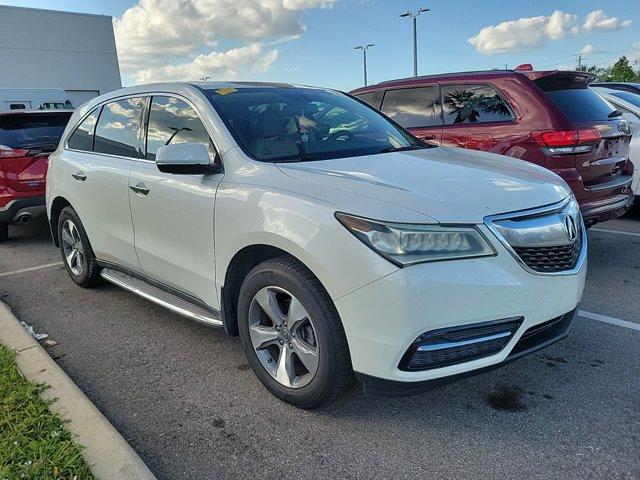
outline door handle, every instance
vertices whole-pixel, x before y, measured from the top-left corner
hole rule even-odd
[[[73,174],[72,173],[72,177],[77,180],[80,181],[84,182],[87,178],[87,176],[81,171],[78,172]]]
[[[144,183],[140,182],[135,185],[136,186],[130,185],[129,187],[132,191],[138,194],[146,196],[149,192],[150,191],[146,186]]]

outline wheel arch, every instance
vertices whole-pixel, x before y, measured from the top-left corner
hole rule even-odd
[[[237,310],[239,294],[242,284],[247,275],[254,267],[267,260],[282,256],[288,256],[294,259],[317,276],[310,267],[297,256],[282,248],[270,244],[262,243],[245,246],[236,252],[228,263],[224,277],[224,283],[221,289],[221,310],[223,323],[226,333],[232,336],[238,336]]]
[[[58,228],[57,229],[58,221],[61,211],[68,206],[72,206],[70,202],[65,198],[61,196],[57,196],[51,203],[49,214],[49,224],[52,237],[54,243],[56,247],[59,247]]]

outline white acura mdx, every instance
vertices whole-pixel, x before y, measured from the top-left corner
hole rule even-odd
[[[238,334],[251,367],[265,386],[278,397],[299,407],[314,408],[340,395],[355,374],[368,393],[411,394],[455,378],[497,367],[566,336],[583,291],[586,271],[586,235],[578,206],[567,185],[556,175],[538,166],[501,156],[467,150],[429,147],[374,109],[343,93],[322,88],[240,82],[236,83],[169,83],[129,87],[94,99],[75,112],[50,163],[47,179],[47,210],[54,238],[72,280],[86,288],[104,279],[182,315]]]

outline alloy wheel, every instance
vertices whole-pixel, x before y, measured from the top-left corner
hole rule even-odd
[[[265,370],[278,382],[288,388],[300,388],[312,381],[318,369],[319,359],[319,347],[313,321],[300,301],[288,291],[276,286],[267,286],[258,291],[251,301],[249,312],[249,333],[255,353]]]
[[[83,275],[84,267],[84,262],[85,254],[80,235],[76,226],[71,220],[67,219],[63,224],[62,231],[62,246],[65,259],[68,266],[72,273],[77,276]]]

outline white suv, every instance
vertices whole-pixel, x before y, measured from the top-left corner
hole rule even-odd
[[[575,199],[562,179],[541,167],[481,152],[425,146],[385,116],[347,94],[325,89],[278,84],[240,83],[171,83],[129,87],[95,99],[76,110],[50,163],[47,181],[47,210],[55,243],[59,246],[70,277],[80,286],[89,287],[104,279],[187,317],[239,334],[250,365],[264,385],[279,398],[303,408],[316,407],[341,393],[355,374],[369,393],[414,393],[465,374],[496,367],[566,336],[585,282],[586,234]]]

